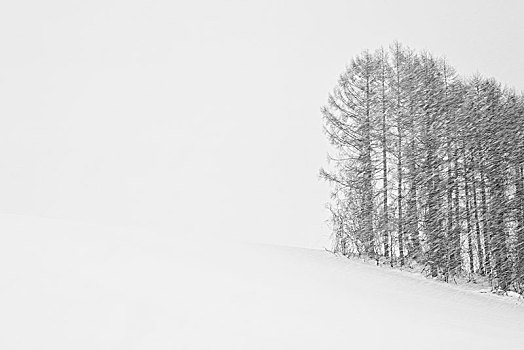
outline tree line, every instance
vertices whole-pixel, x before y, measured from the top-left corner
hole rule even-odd
[[[503,86],[495,80],[476,76],[464,79],[443,59],[426,52],[416,52],[398,43],[393,43],[388,50],[365,51],[353,58],[340,76],[322,111],[325,133],[333,146],[327,167],[320,170],[321,177],[331,183],[330,219],[333,232],[334,252],[371,258],[396,266],[417,263],[422,264],[431,276],[447,280],[461,274],[487,276],[494,286],[503,290],[515,289],[520,292],[524,289],[524,98],[522,94]]]

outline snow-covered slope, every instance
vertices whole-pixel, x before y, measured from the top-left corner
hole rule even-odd
[[[187,237],[61,222],[52,220],[3,215],[0,220],[0,349],[126,349],[334,349],[522,349],[524,345],[524,306],[511,299],[471,292],[413,275],[339,258],[323,251],[213,241],[206,237]]]

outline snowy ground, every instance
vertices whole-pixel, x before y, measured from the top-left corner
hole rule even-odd
[[[253,245],[227,242],[219,244],[208,240],[157,234],[18,216],[1,215],[0,223],[0,349],[228,349],[415,349],[522,349],[524,345],[524,306],[515,299],[483,294],[425,279],[416,275],[339,258],[324,251]]]

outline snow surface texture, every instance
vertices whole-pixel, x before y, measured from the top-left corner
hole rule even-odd
[[[0,217],[1,242],[0,254],[0,349],[7,349],[293,349],[496,349],[522,349],[524,342],[524,306],[514,299],[469,291],[404,272],[381,268],[335,256],[325,251],[253,245],[191,238],[113,228],[104,228],[44,219],[4,215]]]

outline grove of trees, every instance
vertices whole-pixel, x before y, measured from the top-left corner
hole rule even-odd
[[[431,276],[447,280],[459,275],[483,275],[497,288],[522,292],[524,288],[524,96],[494,80],[476,76],[467,79],[459,76],[447,62],[426,52],[416,52],[395,42],[388,50],[366,51],[353,58],[339,78],[322,111],[325,133],[333,146],[327,167],[321,170],[321,176],[331,183],[332,193],[329,205],[335,251],[346,256],[357,255],[395,266],[419,263]]]

